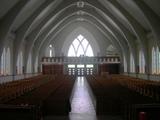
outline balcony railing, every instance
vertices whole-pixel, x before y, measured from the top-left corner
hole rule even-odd
[[[59,64],[57,63],[62,64],[82,64],[80,63],[87,64],[99,64],[108,63],[106,64],[120,63],[120,58],[118,57],[113,56],[115,57],[110,56],[108,57],[104,56],[106,57],[43,57],[42,60],[42,64],[55,64],[53,63],[57,64],[55,63]]]

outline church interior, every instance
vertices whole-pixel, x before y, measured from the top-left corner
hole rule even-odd
[[[0,119],[3,120],[160,120],[160,0],[0,0]]]

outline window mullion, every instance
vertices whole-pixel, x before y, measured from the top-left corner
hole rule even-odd
[[[81,41],[77,38],[79,42],[79,44],[77,48],[77,51],[76,56],[77,56],[79,48],[81,44]]]
[[[77,53],[77,52],[74,45],[72,43],[71,45],[74,49],[75,57]]]
[[[89,42],[86,48],[85,53],[85,55],[87,51],[89,46]]]

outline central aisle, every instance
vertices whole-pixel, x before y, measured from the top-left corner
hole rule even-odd
[[[97,120],[96,113],[93,105],[92,102],[91,98],[89,94],[88,86],[87,81],[85,77],[77,77],[76,81],[75,82],[73,94],[72,98],[73,97],[71,104],[72,110],[69,117],[70,119],[71,120]]]
[[[77,77],[77,78],[75,82],[73,97],[72,104],[71,103],[72,109],[71,113],[81,113],[96,115],[96,113],[94,107],[92,103],[92,101],[90,97],[88,89],[88,85],[85,77]]]
[[[72,110],[69,117],[69,120],[123,120],[119,117],[115,116],[98,116],[97,117],[96,112],[93,105],[92,100],[89,94],[89,89],[88,85],[89,86],[85,77],[77,77],[76,81],[75,82],[73,94],[72,98],[73,97],[71,104]]]

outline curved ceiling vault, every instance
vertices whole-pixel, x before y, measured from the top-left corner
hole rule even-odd
[[[45,48],[51,43],[58,42],[56,41],[64,32],[62,31],[73,29],[70,33],[79,27],[83,27],[86,31],[87,29],[90,33],[94,32],[91,29],[92,27],[101,33],[102,33],[105,39],[96,39],[98,44],[105,43],[104,48],[109,42],[114,45],[121,54],[121,56],[125,56],[128,58],[130,53],[132,53],[136,62],[136,56],[136,46],[143,50],[145,58],[147,58],[149,53],[147,41],[149,40],[148,36],[151,36],[153,38],[154,42],[160,45],[160,33],[159,35],[160,27],[160,14],[157,6],[160,2],[156,0],[152,0],[152,4],[150,4],[149,0],[39,0],[7,0],[9,1],[3,0],[0,3],[0,55],[2,54],[3,48],[8,46],[9,41],[8,37],[13,36],[14,42],[13,46],[15,54],[13,60],[15,65],[19,51],[24,43],[26,48],[25,52],[26,56],[25,64],[31,51],[35,57],[33,59],[34,61],[37,55],[42,56]],[[74,24],[78,26],[74,28],[72,26]],[[149,62],[145,59],[147,64]],[[87,27],[85,29],[85,23]],[[124,50],[128,49],[129,51]]]

